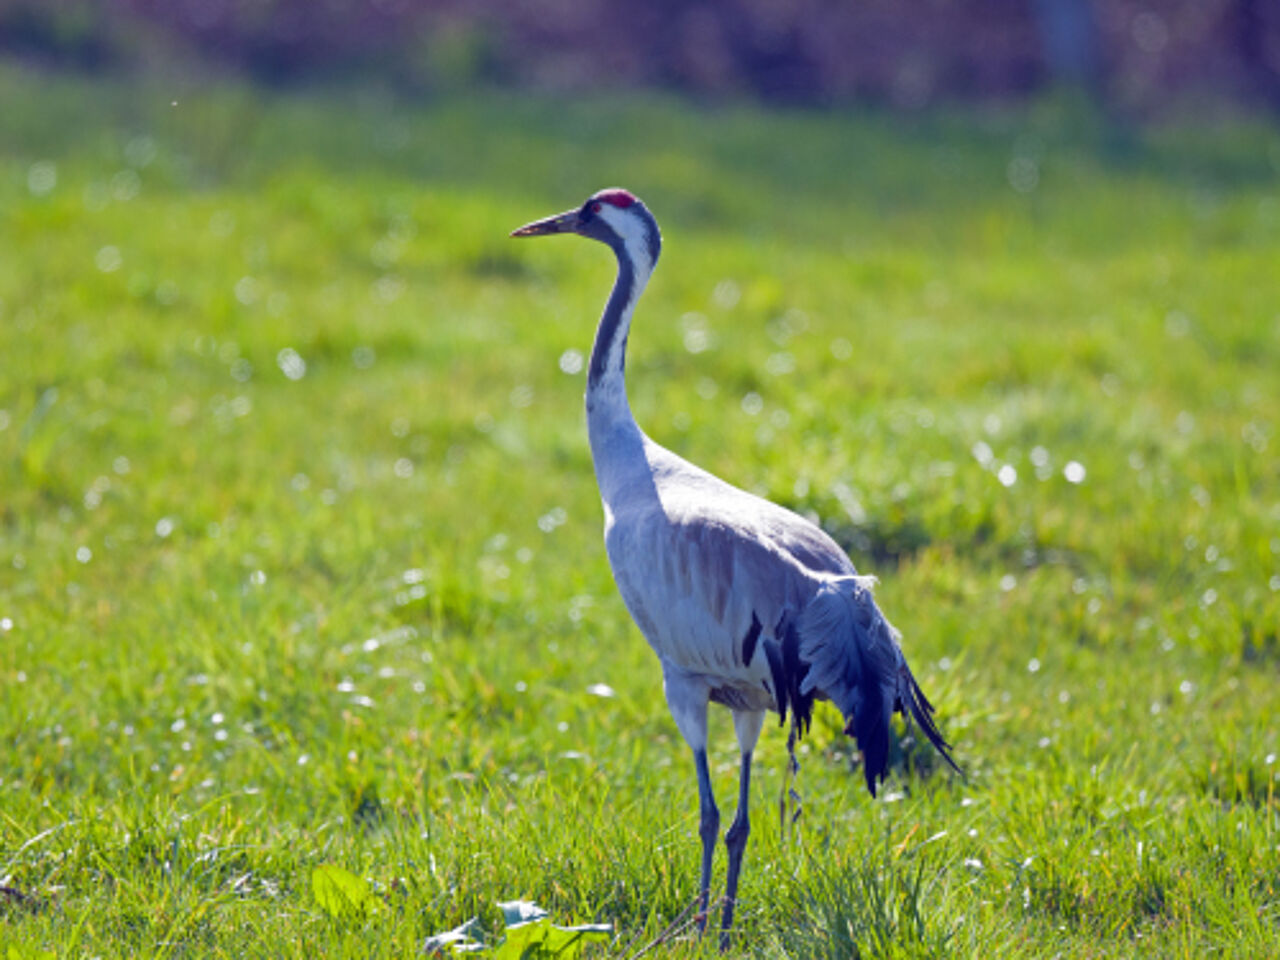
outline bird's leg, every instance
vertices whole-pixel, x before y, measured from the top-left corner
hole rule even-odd
[[[749,790],[752,753],[749,749],[742,754],[738,807],[733,821],[725,836],[725,840],[728,853],[728,867],[720,949],[726,951],[729,943],[729,932],[732,925],[736,903],[738,883],[742,860],[750,832],[749,813]]]
[[[730,929],[733,922],[737,899],[737,890],[743,856],[750,831],[749,812],[750,775],[753,752],[758,741],[765,717],[765,712],[735,710],[733,714],[735,730],[741,753],[740,787],[737,810],[733,822],[725,836],[728,853],[728,867],[720,946],[722,952],[728,950]]]
[[[694,756],[698,783],[700,807],[700,834],[703,852],[698,902],[700,910],[698,918],[699,931],[704,931],[709,904],[712,862],[719,826],[719,815],[712,788],[707,756],[707,711],[710,690],[704,678],[686,673],[663,660],[664,692],[674,720]]]
[[[709,906],[711,875],[714,852],[718,837],[719,823],[719,813],[713,794],[706,752],[705,748],[696,750],[694,754],[698,781],[700,804],[700,827],[699,831],[702,842],[702,862],[700,886],[698,927],[700,931],[705,930]]]

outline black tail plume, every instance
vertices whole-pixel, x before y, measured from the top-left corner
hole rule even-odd
[[[808,733],[811,723],[815,694],[812,689],[803,690],[802,685],[808,673],[810,665],[800,655],[800,636],[796,622],[792,619],[787,619],[781,630],[781,652],[788,699],[793,713],[793,721],[800,736]]]
[[[904,663],[901,668],[903,682],[899,684],[900,698],[897,707],[899,711],[908,716],[920,727],[929,741],[952,769],[963,776],[963,772],[956,763],[951,754],[951,747],[942,734],[933,718],[935,709],[919,686],[910,670]],[[905,695],[905,704],[901,701]]]

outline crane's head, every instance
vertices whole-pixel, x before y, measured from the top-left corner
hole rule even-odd
[[[530,237],[564,233],[574,233],[598,240],[610,246],[621,259],[628,260],[633,267],[647,274],[657,261],[661,244],[660,234],[655,220],[641,201],[625,189],[611,188],[595,192],[581,207],[527,224],[512,232],[511,237]]]

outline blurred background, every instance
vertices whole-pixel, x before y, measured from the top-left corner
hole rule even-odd
[[[696,815],[690,766],[661,699],[658,665],[631,625],[605,563],[582,402],[591,332],[614,269],[596,244],[510,242],[508,231],[612,183],[636,189],[663,223],[665,252],[628,357],[632,409],[657,440],[731,481],[817,520],[871,573],[969,778],[933,777],[911,737],[898,741],[891,791],[867,805],[854,751],[828,711],[803,745],[806,844],[788,845],[762,802],[741,927],[766,957],[980,956],[1280,956],[1280,631],[1280,0],[0,0],[0,885],[55,909],[0,912],[7,956],[253,955],[401,956],[508,897],[533,898],[566,922],[606,920],[641,944],[681,914],[693,893]],[[370,876],[397,906],[346,928],[320,914],[306,877],[326,862]],[[764,737],[752,783],[761,798],[783,795],[784,737]],[[729,724],[714,718],[711,771],[732,798],[739,755]]]
[[[483,85],[572,91],[590,87],[652,87],[704,96],[747,96],[804,105],[863,100],[910,110],[953,99],[1022,97],[1061,82],[1083,87],[1113,110],[1148,112],[1212,97],[1280,109],[1280,4],[1272,0],[884,0],[750,0],[614,2],[610,0],[87,0],[0,0],[0,55],[94,71],[232,71],[272,84],[376,78],[417,93]]]

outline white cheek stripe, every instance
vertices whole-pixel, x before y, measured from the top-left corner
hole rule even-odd
[[[635,299],[651,275],[654,266],[650,252],[646,225],[637,217],[630,215],[626,211],[604,203],[599,214],[622,239],[635,269]]]

